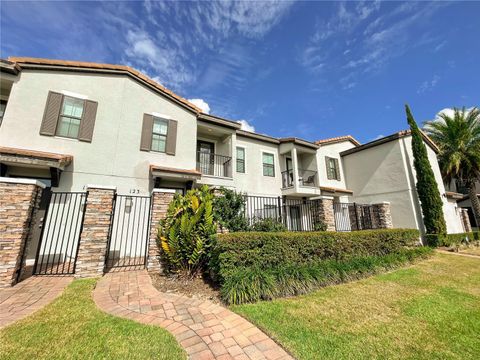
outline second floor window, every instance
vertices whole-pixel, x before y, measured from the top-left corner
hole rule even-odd
[[[152,139],[151,146],[151,150],[161,152],[166,152],[166,147],[168,127],[168,122],[163,119],[154,117],[153,122]]]
[[[326,157],[325,159],[326,163],[327,173],[327,178],[330,180],[340,180],[340,174],[339,163],[338,159],[334,158]]]
[[[274,165],[274,155],[269,153],[263,153],[262,160],[263,158],[263,175],[266,176],[273,177],[275,176]]]
[[[245,173],[245,149],[241,147],[237,147],[236,150],[236,171],[239,173]]]
[[[83,113],[84,109],[84,100],[71,97],[67,96],[64,96],[59,118],[56,135],[59,136],[71,138],[78,138],[79,131]]]

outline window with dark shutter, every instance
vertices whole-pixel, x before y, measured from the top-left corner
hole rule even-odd
[[[166,150],[165,152],[169,155],[175,155],[176,151],[177,132],[178,122],[174,120],[169,120],[168,122],[168,126],[166,144]]]
[[[144,113],[142,126],[141,139],[140,150],[143,151],[150,151],[151,149],[152,142],[153,120],[153,115],[145,114]]]
[[[327,179],[332,180],[340,180],[340,174],[339,163],[338,159],[335,158],[325,157],[326,168],[327,174]]]
[[[48,96],[40,131],[40,135],[57,136],[78,139],[82,141],[91,142],[92,140],[98,104],[94,101],[81,99],[50,91]]]
[[[40,135],[53,136],[56,134],[57,124],[62,106],[63,99],[63,95],[57,92],[49,91],[47,99],[46,105],[40,130]]]

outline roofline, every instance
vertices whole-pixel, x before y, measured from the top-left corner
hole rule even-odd
[[[314,142],[316,144],[320,146],[328,145],[342,142],[349,141],[356,146],[360,146],[362,144],[352,136],[350,135],[345,135],[347,136],[342,136],[326,139],[318,140]]]
[[[345,156],[374,147],[380,145],[412,135],[410,130],[403,130],[388,136],[369,142],[351,149],[346,150],[340,153],[341,156]],[[435,143],[422,131],[420,131],[423,139],[437,154],[439,150]]]
[[[7,61],[14,63],[19,70],[23,69],[46,70],[81,72],[87,72],[109,74],[115,74],[126,75],[166,97],[170,100],[176,103],[195,114],[201,113],[201,109],[182,97],[178,95],[136,70],[128,66],[122,65],[106,64],[90,62],[84,62],[57,60],[39,58],[17,57],[9,57]]]
[[[207,121],[205,122],[210,122],[217,125],[224,126],[240,130],[241,128],[241,124],[235,121],[227,119],[217,116],[209,114],[204,113],[200,113],[197,117],[198,120]]]
[[[237,135],[255,139],[279,145],[278,144],[280,143],[279,139],[272,137],[271,137],[267,135],[259,134],[243,130],[237,130],[236,133]]]
[[[287,143],[292,142],[295,144],[296,144],[308,147],[315,149],[317,149],[320,147],[317,145],[309,141],[294,137],[289,137],[287,138],[280,138],[278,139],[280,143]]]
[[[0,72],[3,72],[15,75],[17,75],[20,69],[19,68],[15,63],[4,59],[0,59]]]

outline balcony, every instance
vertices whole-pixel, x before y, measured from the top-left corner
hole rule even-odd
[[[298,176],[299,174],[298,185],[306,187],[317,187],[318,183],[317,172],[309,170],[298,169]],[[282,188],[286,189],[294,186],[294,174],[292,169],[281,172],[282,178]]]
[[[232,158],[229,156],[221,155],[207,152],[197,151],[197,156],[196,169],[204,175],[219,177],[232,178]]]

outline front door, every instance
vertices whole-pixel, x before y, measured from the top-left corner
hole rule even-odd
[[[214,175],[214,147],[215,147],[214,143],[209,142],[205,141],[197,141],[197,162],[199,165],[199,169],[202,174],[210,175]]]

